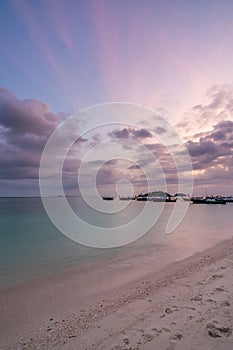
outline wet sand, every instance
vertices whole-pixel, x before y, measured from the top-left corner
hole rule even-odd
[[[131,350],[141,349],[149,350],[164,349],[168,350],[179,349],[219,349],[223,350],[232,349],[233,333],[233,239],[220,243],[214,247],[177,262],[169,264],[153,272],[145,268],[138,274],[127,279],[127,275],[134,273],[132,269],[128,268],[127,261],[116,271],[110,268],[102,269],[97,275],[95,268],[86,275],[85,270],[77,275],[74,270],[46,281],[36,282],[3,291],[0,295],[0,308],[1,312],[0,327],[0,349],[60,349],[65,350],[82,349]]]

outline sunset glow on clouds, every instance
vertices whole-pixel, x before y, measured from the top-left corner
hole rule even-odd
[[[105,102],[119,101],[148,106],[163,114],[181,135],[192,159],[196,193],[201,193],[207,188],[214,193],[233,193],[232,177],[233,173],[233,97],[232,72],[233,50],[232,44],[233,28],[232,19],[233,3],[227,0],[187,1],[75,1],[51,0],[46,2],[21,0],[12,0],[0,4],[1,29],[0,88],[0,137],[1,148],[0,163],[1,195],[29,195],[38,194],[38,171],[41,154],[48,138],[55,128],[72,113],[89,106]],[[76,179],[72,177],[74,158],[78,169],[81,154],[108,137],[119,138],[123,135],[144,145],[154,152],[164,168],[171,190],[176,177],[172,162],[165,150],[151,135],[156,125],[150,120],[137,117],[134,122],[137,127],[111,127],[101,132],[91,133],[79,141],[65,163],[65,186],[70,194]],[[134,183],[139,192],[143,189],[144,182],[143,175],[135,164],[118,160],[105,164],[96,179],[100,187],[108,184],[109,188],[123,177]],[[80,134],[88,121],[84,116],[79,125]],[[140,153],[136,161],[147,162]],[[153,174],[153,164],[147,163],[148,170]],[[97,119],[101,125],[102,119],[99,115]]]

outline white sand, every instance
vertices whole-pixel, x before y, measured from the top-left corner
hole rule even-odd
[[[115,280],[113,275],[111,281],[104,283],[104,278],[95,278],[95,271],[90,272],[87,276],[79,274],[79,279],[73,274],[45,282],[40,286],[36,284],[10,290],[0,295],[1,320],[0,325],[0,349],[59,349],[66,350],[81,349],[118,350],[122,349],[129,350],[143,349],[148,350],[170,350],[177,349],[193,350],[210,349],[233,350],[233,240],[229,240],[203,252],[170,265],[158,272],[146,274],[135,282],[125,283],[120,283],[120,276]]]

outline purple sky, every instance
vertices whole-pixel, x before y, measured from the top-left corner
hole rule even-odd
[[[41,154],[50,134],[70,114],[86,107],[104,102],[123,101],[151,107],[161,113],[176,129],[183,138],[192,158],[195,184],[194,193],[205,193],[206,187],[210,193],[233,194],[233,86],[232,77],[233,47],[232,43],[233,31],[233,2],[229,0],[170,0],[83,1],[45,0],[39,1],[13,0],[0,2],[0,40],[1,44],[0,69],[0,195],[38,195],[38,170]],[[102,141],[104,135],[110,135],[118,138],[122,135],[145,145],[156,154],[164,168],[171,191],[175,190],[176,178],[173,165],[166,152],[150,135],[150,130],[154,128],[153,121],[135,119],[136,127],[113,127],[102,133],[97,130],[76,144],[78,155]],[[101,168],[97,178],[98,186],[109,185],[108,190],[128,173],[128,180],[134,182],[138,192],[144,187],[143,174],[139,174],[137,166],[123,161],[111,161]],[[69,178],[74,168],[71,160],[67,159],[65,169],[68,179],[65,183],[68,192],[72,193],[76,182]],[[80,122],[80,131],[85,129],[85,116]],[[80,163],[80,157],[76,156],[76,170]],[[141,154],[141,164],[147,163]],[[101,115],[97,118],[101,125]]]

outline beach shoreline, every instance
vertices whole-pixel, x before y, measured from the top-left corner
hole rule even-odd
[[[0,298],[1,314],[5,316],[1,320],[0,349],[7,349],[116,349],[187,349],[187,343],[189,349],[231,349],[233,323],[232,325],[233,283],[232,271],[233,263],[233,239],[219,243],[213,247],[176,262],[170,263],[155,272],[143,270],[128,282],[127,261],[117,273],[109,268],[96,275],[94,270],[87,276],[84,271],[78,276],[74,273],[58,278],[52,278],[40,286],[38,283],[11,289],[1,293]]]

